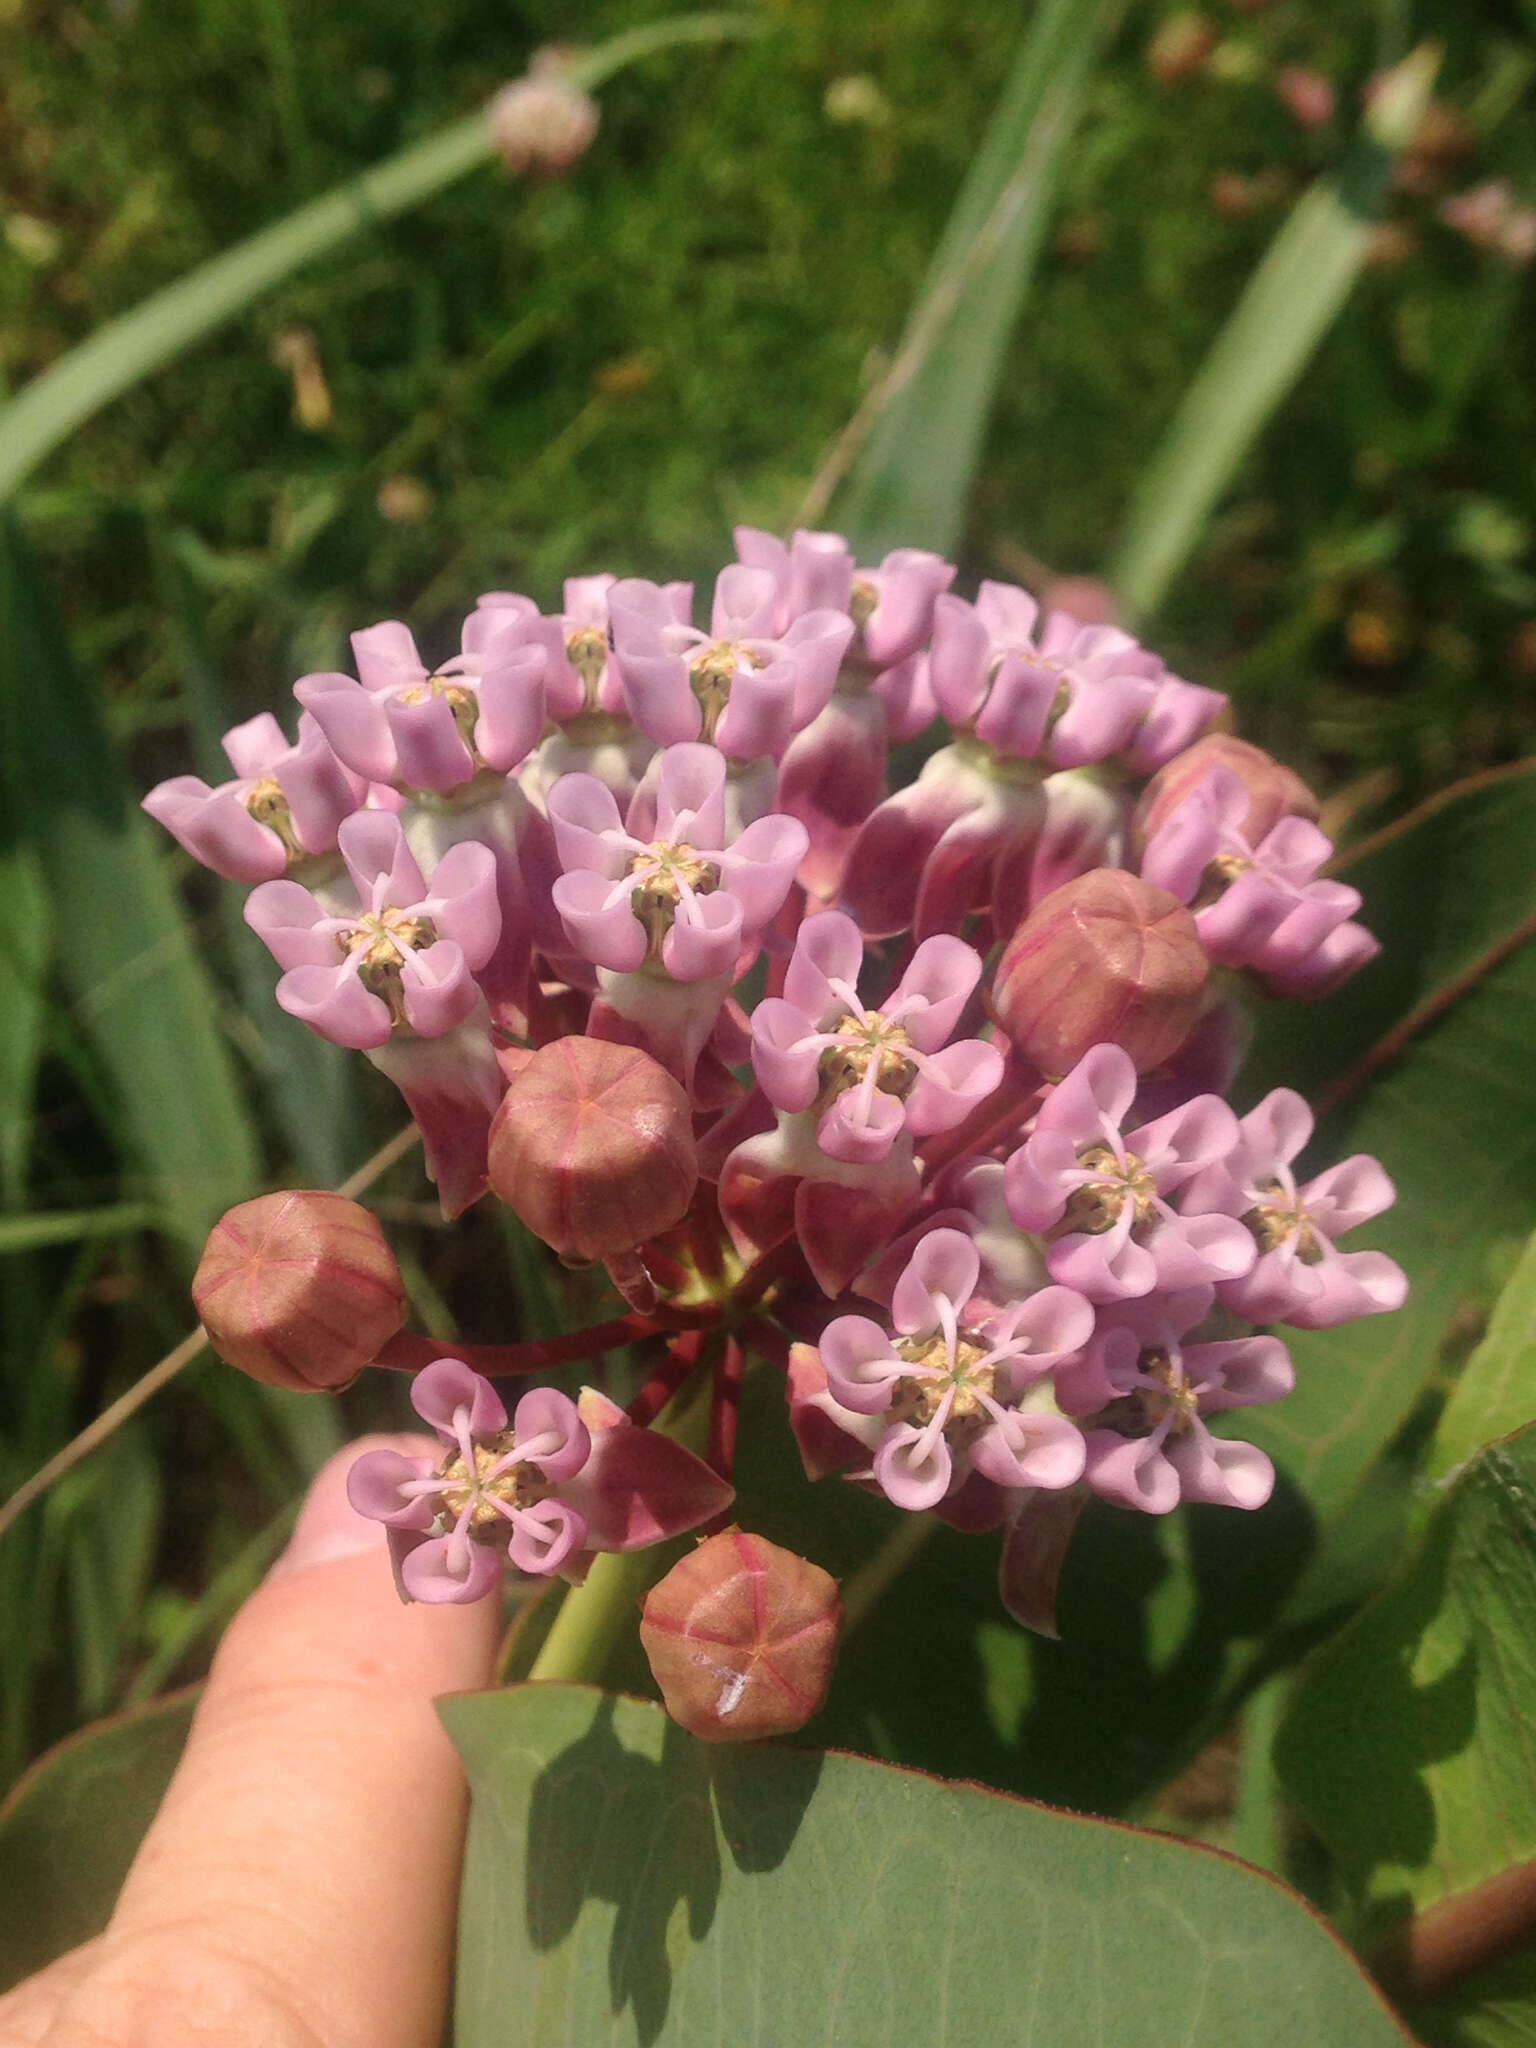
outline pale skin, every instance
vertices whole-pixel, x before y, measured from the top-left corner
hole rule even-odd
[[[393,1588],[380,1527],[355,1515],[344,1498],[345,1471],[359,1450],[378,1442],[420,1451],[419,1439],[377,1438],[339,1454],[318,1475],[282,1561],[232,1622],[216,1658],[185,1754],[104,1933],[0,1998],[0,2048],[382,2048],[433,2048],[440,2041],[448,1990],[465,1799],[461,1768],[431,1704],[437,1695],[489,1685],[501,1616],[493,1599],[466,1606],[402,1606]]]

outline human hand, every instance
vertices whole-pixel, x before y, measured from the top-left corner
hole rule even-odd
[[[490,1683],[500,1618],[496,1601],[460,1606],[401,1605],[393,1589],[380,1525],[357,1517],[345,1498],[345,1476],[359,1449],[382,1443],[419,1452],[418,1439],[376,1438],[338,1454],[318,1474],[283,1557],[231,1624],[216,1658],[185,1752],[105,1932],[0,1998],[0,2048],[363,2048],[434,2048],[442,2037],[466,1799],[461,1766],[431,1704],[436,1695]]]

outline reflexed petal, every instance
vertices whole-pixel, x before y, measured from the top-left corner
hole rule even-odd
[[[1274,1470],[1269,1458],[1255,1446],[1244,1442],[1215,1439],[1199,1428],[1165,1446],[1167,1460],[1177,1473],[1183,1497],[1219,1505],[1253,1510],[1265,1505],[1273,1490]]]
[[[774,1106],[796,1114],[809,1108],[819,1091],[821,1048],[813,1041],[810,1020],[793,1002],[767,997],[758,1003],[751,1017],[753,1068],[760,1086]]]
[[[355,1050],[368,1050],[386,1044],[392,1033],[392,1024],[387,1004],[366,990],[348,963],[333,966],[300,966],[284,974],[277,984],[276,999],[280,1007],[334,1043]]]
[[[588,1543],[588,1530],[584,1518],[572,1505],[557,1498],[549,1498],[517,1511],[508,1548],[509,1559],[518,1570],[535,1576],[558,1573],[569,1558]]]
[[[980,1254],[973,1240],[961,1230],[946,1228],[931,1231],[920,1240],[892,1293],[892,1317],[896,1328],[907,1336],[926,1336],[942,1327],[936,1297],[943,1296],[952,1304],[957,1316],[975,1290],[980,1271]]]
[[[623,872],[632,850],[623,844],[624,828],[614,794],[606,784],[593,775],[574,773],[560,777],[548,792],[547,813],[562,868],[568,871],[586,869],[616,880]]]
[[[347,1497],[354,1510],[365,1517],[396,1527],[426,1531],[434,1525],[437,1504],[431,1495],[409,1496],[403,1491],[408,1482],[436,1476],[436,1462],[429,1456],[408,1456],[392,1448],[382,1447],[361,1454],[349,1469],[346,1482]]]
[[[874,1478],[890,1500],[901,1507],[916,1512],[934,1507],[948,1490],[953,1476],[953,1460],[942,1432],[925,1433],[906,1423],[891,1428],[882,1440],[873,1462]]]
[[[1085,1474],[1088,1485],[1102,1497],[1128,1508],[1160,1515],[1173,1511],[1180,1499],[1180,1477],[1153,1439],[1128,1440],[1111,1431],[1090,1431],[1086,1439],[1087,1452]]]
[[[514,1438],[519,1455],[537,1464],[549,1479],[562,1482],[581,1470],[591,1451],[591,1436],[573,1401],[553,1388],[536,1388],[520,1397],[513,1418]]]
[[[618,972],[633,972],[646,958],[647,934],[633,912],[627,895],[612,903],[610,884],[604,877],[583,868],[561,875],[553,884],[552,900],[572,944],[585,959]]]
[[[410,1027],[423,1038],[438,1038],[468,1017],[480,1000],[480,991],[470,974],[460,948],[446,939],[406,955],[402,970],[403,1005]]]
[[[715,743],[723,754],[742,761],[768,755],[776,761],[784,753],[795,729],[797,670],[793,663],[780,659],[761,669],[738,667],[731,680],[728,700],[716,726]]]
[[[661,756],[656,789],[656,828],[654,838],[671,842],[684,840],[700,851],[719,851],[726,839],[725,800],[727,765],[723,754],[713,746],[692,742],[668,747]]]
[[[938,934],[921,942],[886,1006],[887,1010],[917,998],[911,1010],[903,1007],[902,1027],[919,1051],[933,1053],[947,1042],[982,973],[982,961],[976,950],[950,934]]]
[[[932,637],[929,655],[929,675],[935,699],[943,716],[955,727],[967,728],[978,714],[987,696],[987,673],[991,636],[976,607],[948,592],[938,597],[934,605]]]
[[[491,849],[478,841],[463,841],[449,848],[437,865],[423,905],[442,938],[450,940],[460,949],[470,970],[478,971],[492,956],[501,933],[501,914],[498,900],[496,858]]]
[[[397,763],[394,779],[415,789],[451,792],[473,777],[477,769],[472,754],[461,733],[448,697],[434,693],[413,704],[398,696],[385,701],[385,710],[396,747]]]
[[[892,1096],[875,1089],[867,1099],[861,1087],[853,1087],[837,1095],[819,1120],[817,1138],[821,1150],[830,1158],[853,1164],[875,1164],[887,1158],[906,1121],[903,1104]]]
[[[1083,1475],[1086,1459],[1085,1439],[1075,1425],[1063,1417],[1032,1411],[1012,1411],[980,1436],[969,1454],[976,1469],[1001,1486],[1057,1489],[1074,1484]]]
[[[782,905],[809,844],[807,830],[799,821],[780,814],[769,814],[750,823],[720,857],[723,886],[740,902],[744,929],[755,934],[771,921]]]
[[[375,810],[357,811],[341,825],[337,842],[365,909],[379,904],[409,909],[422,902],[427,892],[423,875],[406,842],[399,817],[394,813]],[[382,878],[382,891],[375,890]]]
[[[829,982],[835,978],[856,987],[863,964],[863,941],[855,921],[842,912],[831,910],[807,917],[799,927],[784,984],[784,999],[802,1015],[802,1030],[823,1028],[846,1007],[842,998],[833,992]]]
[[[589,1544],[598,1549],[624,1551],[642,1548],[710,1520],[729,1505],[734,1491],[708,1465],[675,1442],[625,1420],[593,1433],[591,1453],[581,1472],[561,1485],[561,1496],[575,1505],[587,1520]]]
[[[931,1054],[907,1097],[905,1106],[907,1126],[918,1138],[953,1128],[998,1087],[1004,1070],[1003,1056],[995,1046],[980,1040],[966,1040]]]
[[[446,1444],[458,1448],[454,1419],[460,1409],[468,1410],[468,1426],[472,1435],[484,1437],[503,1431],[508,1424],[505,1408],[491,1383],[461,1360],[446,1355],[430,1363],[415,1375],[411,1388],[411,1402],[417,1413],[436,1430]]]
[[[382,700],[348,677],[340,674],[319,673],[302,678],[294,684],[294,696],[313,716],[340,760],[371,782],[393,783],[398,768],[395,743]]]
[[[474,729],[475,745],[489,767],[508,773],[522,762],[537,744],[545,722],[544,678],[548,661],[544,649],[533,644],[494,651],[480,678],[477,693],[479,713]]]
[[[441,1537],[431,1538],[410,1550],[399,1562],[399,1578],[410,1598],[429,1604],[467,1604],[484,1597],[500,1586],[503,1575],[503,1554],[479,1542]]]
[[[662,962],[670,976],[681,982],[700,982],[731,973],[741,946],[743,929],[742,906],[733,893],[723,890],[710,895],[700,896],[680,911],[662,941]]]
[[[428,673],[408,627],[399,621],[385,621],[353,633],[350,640],[361,685],[371,693],[390,691],[405,683],[424,681]]]
[[[244,908],[245,921],[268,948],[281,968],[308,966],[335,969],[340,955],[335,932],[315,928],[325,921],[325,913],[311,892],[295,881],[275,880],[253,888]]]
[[[834,1319],[822,1334],[818,1348],[828,1390],[842,1406],[859,1414],[880,1414],[890,1404],[897,1382],[908,1373],[908,1366],[895,1353],[890,1335],[878,1324],[865,1316],[851,1315]]]

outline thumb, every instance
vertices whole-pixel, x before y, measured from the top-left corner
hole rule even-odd
[[[425,2048],[439,2039],[449,1980],[465,1799],[461,1766],[432,1708],[433,1695],[489,1683],[500,1616],[495,1599],[464,1607],[402,1606],[394,1590],[381,1527],[354,1514],[344,1492],[356,1444],[321,1469],[278,1566],[234,1620],[219,1651],[181,1763],[84,1978],[67,1989],[45,2040],[53,2048],[173,2041],[268,2048]],[[417,1439],[382,1439],[419,1451]]]

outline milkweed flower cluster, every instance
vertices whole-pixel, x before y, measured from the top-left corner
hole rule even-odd
[[[445,1215],[499,1198],[566,1260],[602,1260],[628,1314],[543,1343],[474,1342],[447,1352],[401,1332],[377,1347],[377,1362],[416,1371],[412,1397],[438,1452],[369,1452],[353,1473],[353,1501],[387,1526],[401,1589],[418,1600],[478,1599],[512,1572],[580,1580],[594,1555],[727,1524],[742,1376],[776,1375],[806,1468],[976,1532],[1002,1526],[1002,1598],[1025,1621],[1050,1625],[1053,1537],[1088,1500],[1161,1516],[1185,1500],[1259,1508],[1275,1475],[1228,1413],[1282,1398],[1295,1376],[1278,1324],[1317,1329],[1399,1306],[1407,1282],[1385,1254],[1337,1242],[1391,1205],[1392,1185],[1373,1159],[1299,1172],[1312,1114],[1284,1087],[1240,1113],[1229,1101],[1254,1001],[1323,996],[1375,954],[1357,892],[1323,872],[1333,851],[1295,774],[1223,729],[1225,699],[1183,679],[1118,626],[1081,622],[999,582],[958,596],[951,564],[909,548],[862,567],[839,534],[741,532],[698,626],[691,586],[591,574],[568,581],[557,611],[505,590],[484,595],[437,666],[396,621],[354,635],[355,673],[301,678],[295,742],[268,716],[230,733],[231,782],[169,781],[145,805],[198,861],[252,888],[246,917],[278,963],[277,1001],[324,1037],[362,1051],[396,1083],[420,1126]],[[596,1391],[507,1384],[631,1342],[649,1374],[627,1412]],[[653,1426],[691,1381],[711,1388],[703,1456]],[[937,737],[915,782],[890,787],[892,746],[932,727]],[[752,1573],[818,1586],[754,1539]],[[226,1348],[265,1359],[258,1306]],[[720,1702],[688,1705],[689,1722],[730,1734]],[[665,1634],[692,1642],[678,1582]],[[224,1280],[220,1300],[257,1304],[260,1290]],[[287,1290],[283,1342],[305,1321]]]

